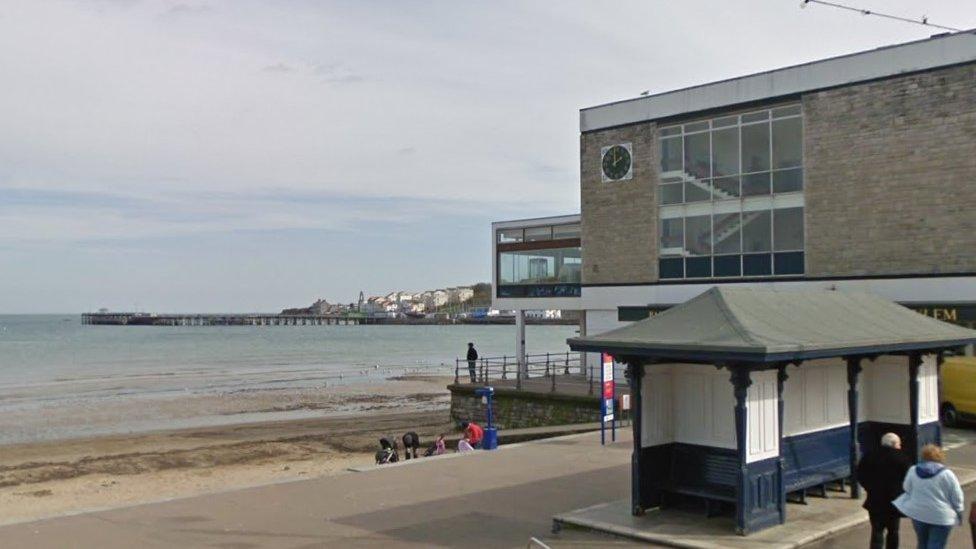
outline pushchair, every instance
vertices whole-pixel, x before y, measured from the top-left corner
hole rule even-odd
[[[379,439],[381,447],[382,448],[375,453],[375,460],[377,465],[399,462],[399,457],[395,445],[388,439],[384,437]]]

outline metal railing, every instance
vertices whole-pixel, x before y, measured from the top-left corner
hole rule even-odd
[[[499,381],[514,385],[517,390],[523,389],[523,385],[529,385],[537,390],[540,386],[539,381],[548,382],[549,390],[555,392],[557,387],[571,385],[585,390],[586,394],[592,395],[599,391],[600,379],[600,366],[587,364],[584,372],[582,365],[582,353],[566,351],[562,353],[526,354],[526,364],[520,371],[517,356],[481,357],[474,362],[473,373],[466,359],[457,358],[455,365],[455,384],[471,383],[484,385]],[[618,384],[626,384],[622,365],[615,369],[615,377]]]

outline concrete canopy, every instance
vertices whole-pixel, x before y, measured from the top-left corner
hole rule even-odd
[[[766,363],[840,356],[872,355],[916,351],[932,351],[961,346],[976,342],[976,331],[930,318],[872,294],[835,291],[794,291],[744,288],[714,287],[694,298],[652,317],[596,336],[568,338],[567,342],[574,351],[605,352],[620,356],[636,356],[702,362]]]

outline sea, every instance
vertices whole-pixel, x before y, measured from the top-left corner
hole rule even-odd
[[[416,374],[454,375],[455,359],[465,355],[468,342],[473,342],[482,356],[513,356],[515,343],[514,325],[212,326],[180,327],[148,326],[97,326],[81,324],[80,314],[55,315],[0,315],[0,416],[9,413],[14,417],[31,417],[30,411],[65,406],[81,409],[98,409],[100,405],[128,401],[273,389],[297,389],[357,383],[384,383],[397,376]],[[566,338],[576,335],[576,326],[551,325],[526,327],[526,344],[528,353],[566,353]],[[30,439],[36,436],[0,432],[0,443]]]

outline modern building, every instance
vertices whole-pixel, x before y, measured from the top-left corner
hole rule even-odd
[[[582,257],[580,215],[561,216],[498,222],[492,223],[492,267],[493,309],[515,310],[516,332],[516,354],[519,370],[526,368],[526,349],[525,326],[526,311],[569,310],[581,310]],[[585,335],[585,317],[581,316],[580,333]],[[581,369],[586,370],[585,361],[581,361]]]
[[[645,331],[656,360],[670,344],[706,336],[732,340],[733,332],[706,333],[705,323],[632,324],[704,294],[714,297],[714,314],[730,319],[755,317],[745,304],[737,313],[722,303],[745,290],[802,290],[809,295],[833,289],[856,295],[871,294],[908,306],[934,318],[972,327],[976,318],[976,31],[965,31],[583,109],[580,113],[580,215],[493,223],[495,306],[520,311],[531,309],[582,310],[581,337],[573,346],[586,351],[614,349],[616,338],[630,338],[628,326]],[[922,356],[920,347],[907,359],[868,361],[859,380],[860,360],[874,356],[845,349],[817,360],[787,362],[742,383],[713,367],[738,368],[713,357],[677,367],[625,357],[640,368],[630,390],[650,397],[637,403],[636,417],[656,418],[635,431],[635,453],[642,468],[658,459],[688,465],[688,477],[713,483],[688,489],[676,474],[635,472],[635,512],[659,504],[661,492],[723,499],[717,478],[729,473],[726,497],[735,500],[737,530],[744,533],[784,521],[786,494],[848,476],[860,442],[872,446],[881,429],[905,434],[915,451],[922,441],[938,440],[937,364],[944,349]],[[725,468],[713,456],[734,454],[738,464],[780,464],[773,482]],[[862,320],[860,325],[881,334],[888,317]],[[754,333],[787,334],[778,325],[759,323]],[[518,354],[524,355],[524,330],[518,330]],[[765,503],[750,502],[747,494],[766,494]],[[817,332],[816,323],[805,322],[812,338]]]
[[[583,311],[582,334],[596,335],[683,302],[714,286],[846,289],[873,293],[942,319],[972,326],[976,318],[976,108],[976,35],[970,30],[583,109],[580,113],[580,173],[581,215],[493,223],[495,307],[510,309],[575,309]]]

